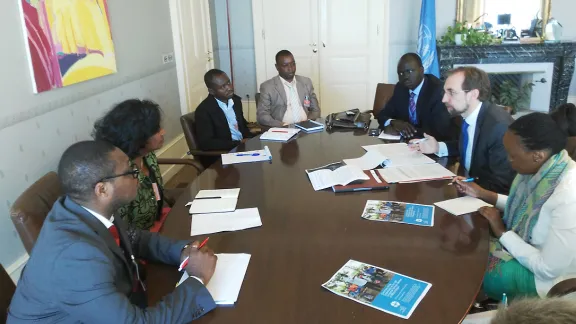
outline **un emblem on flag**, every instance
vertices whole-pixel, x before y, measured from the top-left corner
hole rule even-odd
[[[424,68],[426,71],[431,66],[433,62],[435,57],[434,53],[436,48],[431,48],[431,44],[433,44],[432,34],[430,30],[427,25],[421,23],[419,30],[419,35],[418,50],[417,50],[421,57]]]

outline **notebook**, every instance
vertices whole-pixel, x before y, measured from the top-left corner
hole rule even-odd
[[[354,182],[354,183],[346,185],[337,185],[331,187],[335,193],[346,192],[364,191],[377,190],[382,190],[389,189],[389,184],[385,181],[380,178],[376,171],[372,170],[367,170],[363,172],[369,177],[369,180],[366,180],[359,183]]]
[[[259,213],[258,208],[248,208],[244,209],[236,209],[235,211],[229,212],[205,214],[196,214],[192,216],[191,227],[191,236],[195,236],[228,231],[235,231],[262,226],[261,218]]]
[[[272,155],[267,145],[262,150],[258,150],[239,152],[222,154],[222,165],[236,164],[241,163],[257,162],[264,161],[268,161],[272,160]]]
[[[236,188],[234,189],[204,190],[202,190],[196,195],[194,200],[186,204],[186,206],[190,206],[189,211],[190,214],[202,214],[209,213],[230,212],[235,210],[237,204],[240,188]]]
[[[271,141],[286,142],[292,138],[301,131],[299,128],[271,128],[260,136],[260,140]]]
[[[232,305],[237,301],[239,294],[247,269],[251,255],[249,254],[215,254],[218,258],[215,271],[211,279],[206,286],[212,297],[217,305]],[[177,286],[190,277],[185,271],[184,273],[177,285]]]
[[[310,132],[319,131],[324,129],[324,124],[312,120],[309,120],[298,123],[296,123],[295,126],[305,131],[306,132]]]

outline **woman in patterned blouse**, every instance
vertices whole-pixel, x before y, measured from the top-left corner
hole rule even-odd
[[[161,109],[158,104],[148,100],[130,99],[116,105],[103,117],[95,123],[93,137],[97,140],[108,141],[126,153],[130,159],[132,166],[139,169],[139,186],[137,198],[129,204],[120,208],[115,214],[131,225],[138,228],[153,231],[159,230],[169,209],[163,205],[163,181],[156,156],[154,152],[163,146],[165,132],[161,125]]]

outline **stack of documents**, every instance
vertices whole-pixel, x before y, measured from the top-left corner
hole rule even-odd
[[[413,165],[431,164],[436,163],[434,160],[419,152],[411,150],[406,143],[396,143],[392,144],[383,144],[364,146],[362,147],[368,152],[374,154],[379,153],[384,159],[383,165],[386,167],[393,167]]]
[[[225,165],[243,163],[264,161],[268,161],[272,159],[272,156],[268,147],[269,146],[265,146],[263,150],[257,150],[241,152],[231,153],[222,154],[222,164]]]
[[[456,176],[456,175],[436,162],[432,164],[413,165],[393,167],[375,170],[381,175],[383,179],[389,183],[404,183],[428,181],[434,180],[451,179]]]
[[[245,209],[238,209],[232,212],[205,214],[196,214],[192,216],[191,227],[191,236],[203,235],[220,232],[241,230],[256,227],[262,226],[261,218],[259,214],[258,208],[249,208]]]
[[[205,190],[202,190],[198,193],[193,201],[185,205],[190,206],[189,211],[190,214],[210,213],[229,212],[233,211],[236,209],[240,188],[233,189]]]
[[[370,180],[370,177],[364,173],[362,169],[356,166],[349,165],[345,165],[341,162],[337,162],[322,167],[306,170],[306,171],[315,191],[321,190],[327,188],[337,185],[346,185],[357,180]]]
[[[442,209],[443,209],[452,214],[457,216],[470,213],[476,212],[480,208],[486,206],[491,207],[493,206],[479,199],[473,197],[467,196],[457,198],[435,203],[435,205]]]
[[[251,256],[250,254],[215,254],[218,258],[215,271],[211,279],[206,287],[217,305],[232,305],[237,301],[242,283],[244,279]],[[177,286],[190,277],[185,271]]]
[[[292,138],[301,131],[300,130],[299,128],[270,128],[270,129],[261,135],[260,140],[277,141],[282,142],[286,142]]]
[[[378,137],[379,139],[388,140],[401,140],[401,136],[400,135],[396,135],[386,134],[383,130]]]

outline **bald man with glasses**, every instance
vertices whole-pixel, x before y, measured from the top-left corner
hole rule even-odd
[[[435,154],[441,157],[446,156],[460,156],[460,164],[465,168],[468,176],[478,178],[474,181],[484,188],[502,194],[508,194],[512,182],[516,174],[511,167],[502,140],[505,132],[514,119],[501,107],[489,102],[491,92],[489,78],[485,71],[472,67],[459,67],[449,72],[445,83],[442,101],[446,106],[448,112],[453,116],[459,116],[463,118],[459,140],[440,142],[433,136],[429,134],[423,134],[428,139],[413,146],[426,154]]]

